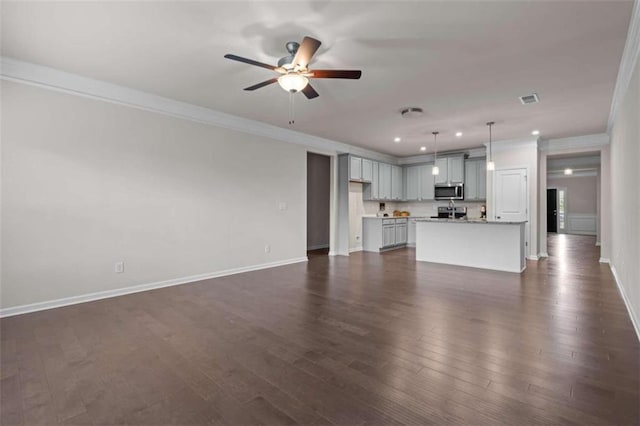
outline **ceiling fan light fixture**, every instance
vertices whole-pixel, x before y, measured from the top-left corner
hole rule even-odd
[[[296,73],[289,73],[283,75],[278,78],[278,83],[285,91],[293,93],[300,91],[306,87],[309,81],[307,77],[303,75]]]

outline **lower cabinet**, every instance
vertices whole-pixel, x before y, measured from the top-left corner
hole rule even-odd
[[[395,220],[392,219],[390,224],[383,224],[382,229],[382,243],[381,248],[391,247],[395,245],[396,241],[396,235],[395,224]]]
[[[398,245],[406,245],[407,243],[408,229],[407,225],[407,221],[406,220],[402,223],[401,223],[397,221],[395,228],[395,244]]]
[[[368,251],[379,252],[385,250],[396,248],[403,247],[407,244],[408,226],[408,218],[391,218],[363,217],[363,250]]]

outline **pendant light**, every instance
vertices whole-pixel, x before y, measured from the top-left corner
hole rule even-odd
[[[494,171],[495,169],[495,164],[492,158],[492,126],[496,123],[492,121],[493,122],[487,122],[486,124],[489,128],[489,137],[490,135],[489,144],[489,156],[487,164],[487,170],[490,171]]]
[[[434,136],[434,165],[432,169],[432,175],[439,175],[439,168],[436,164],[437,158],[437,135],[440,133],[436,131],[432,132]]]

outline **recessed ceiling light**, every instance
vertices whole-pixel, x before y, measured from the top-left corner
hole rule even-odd
[[[401,140],[401,138],[399,137],[395,137],[394,140],[395,143],[399,143]]]
[[[419,149],[422,151],[426,151],[427,147],[426,149],[426,146],[423,146]]]
[[[564,171],[564,175],[571,175],[573,174],[573,170],[570,168],[566,168]]]
[[[540,133],[540,131],[539,130],[535,130],[530,133],[533,135],[539,135]]]
[[[463,134],[462,132],[458,132],[454,135],[457,137],[461,137]]]

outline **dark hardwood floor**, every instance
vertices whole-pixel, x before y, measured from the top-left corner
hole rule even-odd
[[[343,424],[347,425],[438,424],[639,424],[640,346],[608,266],[600,264],[593,237],[551,235],[548,259],[529,263],[523,275],[415,262],[411,248],[378,254],[360,252],[346,257],[311,256],[310,262],[8,318],[1,320],[1,425],[100,424]]]

